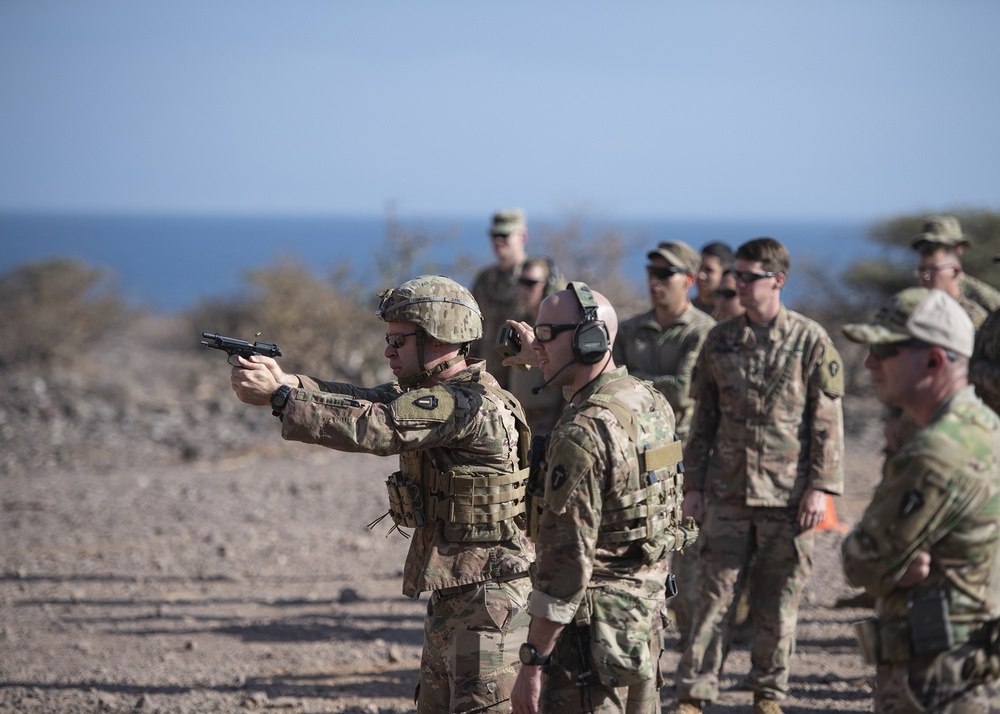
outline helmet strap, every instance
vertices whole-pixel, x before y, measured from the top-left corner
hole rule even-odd
[[[416,332],[416,339],[418,363],[423,371],[416,375],[398,380],[400,387],[406,391],[417,388],[432,376],[448,369],[464,359],[468,350],[468,343],[466,343],[456,356],[429,369],[425,366],[424,351],[426,332],[418,326]]]

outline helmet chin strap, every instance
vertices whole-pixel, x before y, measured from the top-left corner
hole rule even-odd
[[[418,362],[423,371],[411,377],[400,378],[398,382],[401,388],[405,391],[417,388],[432,376],[448,369],[455,364],[466,358],[467,347],[463,346],[455,357],[440,363],[429,369],[425,367],[424,350],[426,333],[423,329],[418,327],[416,337]]]

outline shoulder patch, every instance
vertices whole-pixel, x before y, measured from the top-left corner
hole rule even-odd
[[[445,421],[451,418],[455,411],[455,398],[448,389],[434,388],[430,390],[416,390],[405,393],[392,402],[391,409],[397,422],[414,421]]]
[[[557,439],[547,455],[549,467],[545,475],[544,503],[551,510],[558,514],[563,513],[586,472],[590,470],[593,458],[589,452],[574,441],[566,439]]]
[[[821,389],[829,396],[834,398],[843,396],[845,392],[843,365],[841,357],[833,344],[828,342],[825,349],[823,362],[820,368],[819,380]]]

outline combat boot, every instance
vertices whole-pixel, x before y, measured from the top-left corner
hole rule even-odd
[[[676,706],[672,709],[671,709],[669,714],[697,714],[702,711],[702,707],[699,702],[686,701],[682,702],[678,702]]]
[[[773,699],[761,698],[755,697],[752,714],[783,714],[781,709],[777,701]]]

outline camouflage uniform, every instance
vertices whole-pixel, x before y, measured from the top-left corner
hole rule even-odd
[[[659,687],[663,684],[658,662],[661,651],[669,550],[683,545],[678,505],[680,444],[674,441],[674,417],[663,395],[618,368],[602,374],[574,396],[573,402],[559,421],[547,445],[543,507],[539,522],[535,584],[528,607],[532,615],[567,625],[557,641],[550,664],[546,665],[541,703],[543,711],[659,712]],[[622,421],[638,416],[641,427],[640,443],[677,452],[673,466],[656,468],[647,462],[640,466],[639,447]],[[654,498],[637,504],[644,515],[636,521],[634,513],[623,519],[623,501],[654,489],[658,482],[663,487]],[[628,540],[622,537],[626,528],[643,529],[644,538]],[[659,474],[658,480],[647,476],[652,470]],[[617,400],[619,407],[608,406],[608,400]]]
[[[506,321],[518,315],[521,311],[517,290],[518,281],[522,268],[520,263],[508,269],[503,269],[498,266],[492,266],[480,272],[473,283],[472,292],[483,313],[483,337],[474,347],[475,355],[486,360],[486,370],[495,377],[502,387],[509,388],[511,368],[501,366],[502,358],[494,348],[499,329]]]
[[[709,331],[717,323],[709,315],[695,308],[692,303],[678,318],[674,324],[664,329],[657,320],[652,310],[629,319],[620,325],[613,349],[615,363],[627,367],[631,375],[651,382],[666,397],[674,412],[678,437],[683,440],[687,438],[695,401],[690,395],[691,379],[696,360]],[[679,592],[671,603],[680,637],[679,646],[686,647],[694,607],[698,599],[696,574],[697,558],[694,549],[677,553],[673,556],[673,565],[678,584]]]
[[[1000,712],[998,621],[1000,606],[1000,419],[977,399],[969,386],[950,396],[927,425],[918,431],[883,467],[883,477],[856,529],[846,537],[841,547],[848,581],[876,596],[877,619],[864,623],[863,631],[877,634],[866,654],[877,666],[875,706],[876,712]],[[933,588],[941,588],[946,596],[947,617],[953,631],[954,646],[940,645],[918,655],[909,624],[908,604],[913,596]],[[916,588],[900,588],[895,585],[917,553],[924,549],[932,553],[929,579]]]
[[[956,300],[970,318],[975,329],[978,330],[989,315],[989,311],[977,302],[961,293]]]
[[[428,605],[418,702],[420,712],[469,711],[507,700],[518,668],[517,647],[526,637],[529,618],[525,608],[531,581],[525,576],[532,560],[532,548],[520,527],[505,522],[490,536],[486,526],[464,526],[430,519],[426,526],[415,528],[403,570],[403,594],[414,599],[425,591],[433,591]],[[370,389],[299,376],[302,387],[292,391],[283,415],[282,436],[286,439],[317,444],[340,450],[386,456],[399,454],[400,473],[419,476],[432,463],[442,473],[472,465],[484,471],[510,472],[517,469],[518,447],[514,413],[497,390],[495,381],[476,360],[465,370],[438,386],[402,392],[395,382]]]
[[[690,305],[670,327],[662,328],[651,310],[621,323],[613,348],[615,363],[626,367],[632,376],[649,381],[666,397],[674,412],[679,438],[686,439],[695,403],[690,393],[692,375],[696,360],[709,331],[716,323],[713,318]]]
[[[1000,413],[1000,310],[995,310],[982,325],[977,332],[974,351],[969,366],[969,381],[975,385],[977,395],[994,411]]]
[[[431,590],[425,627],[420,679],[415,700],[420,712],[510,711],[509,696],[519,667],[516,645],[525,639],[530,619],[526,609],[533,549],[523,529],[528,432],[520,406],[476,360],[449,376],[433,378],[465,360],[464,345],[482,335],[480,310],[467,290],[445,276],[421,276],[380,294],[379,316],[387,322],[414,323],[415,349],[422,372],[372,389],[298,376],[299,388],[280,387],[288,401],[274,410],[282,419],[282,437],[344,451],[399,456],[399,469],[386,480],[393,526],[415,528],[403,572],[403,594],[412,598]],[[424,351],[430,339],[458,347],[454,356],[427,368]]]
[[[963,296],[970,299],[984,308],[987,312],[991,312],[1000,309],[1000,291],[983,281],[963,272],[959,277],[959,285]]]
[[[717,634],[753,556],[757,559],[750,575],[751,603],[756,629],[747,684],[762,698],[780,699],[787,690],[789,663],[794,647],[799,596],[812,568],[814,530],[799,532],[797,513],[801,497],[808,488],[842,494],[843,429],[840,398],[844,390],[840,358],[824,330],[816,323],[782,306],[770,326],[752,326],[744,314],[719,324],[710,332],[697,363],[693,393],[696,403],[690,438],[685,447],[685,488],[703,491],[705,515],[698,547],[701,564],[698,575],[701,598],[694,617],[690,643],[679,663],[677,685],[678,701],[714,702],[717,698],[722,642]]]

